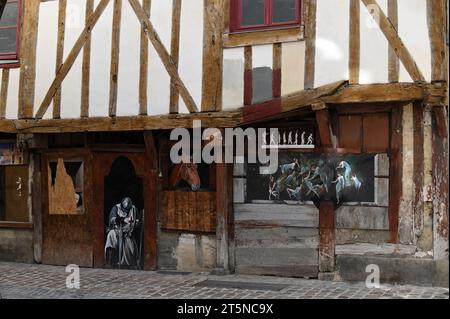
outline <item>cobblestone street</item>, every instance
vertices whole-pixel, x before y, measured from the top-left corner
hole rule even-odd
[[[351,283],[285,278],[238,275],[217,276],[206,273],[179,273],[132,271],[128,270],[80,269],[80,289],[66,289],[66,279],[69,274],[65,272],[65,267],[11,263],[0,263],[0,292],[1,298],[11,299],[32,298],[54,298],[99,299],[110,298],[133,299],[159,298],[182,299],[212,298],[217,299],[241,298],[258,299],[400,299],[406,298],[449,299],[449,290],[445,288],[431,287],[381,285],[379,289],[367,289],[363,283]]]

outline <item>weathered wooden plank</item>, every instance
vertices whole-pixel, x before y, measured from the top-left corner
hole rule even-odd
[[[360,62],[360,0],[350,0],[350,26],[349,35],[350,39],[349,44],[349,80],[350,84],[359,84]]]
[[[229,228],[232,211],[230,211],[232,199],[232,195],[228,191],[228,176],[232,174],[232,165],[224,163],[216,163],[216,230],[216,248],[217,268],[227,271],[229,270]]]
[[[385,230],[389,230],[389,224],[388,207],[375,207],[367,206],[363,207],[359,206],[342,206],[337,210],[335,212],[335,216],[336,228],[359,229]]]
[[[391,22],[386,16],[382,9],[375,0],[362,0],[370,14],[375,14],[373,11],[376,11],[376,16],[375,21],[379,26],[381,30],[384,34],[389,44],[397,54],[399,58],[408,72],[412,79],[416,82],[425,82],[425,78],[417,65],[414,59],[404,44],[401,38],[400,38],[396,29]]]
[[[236,265],[240,266],[244,265],[263,266],[277,266],[300,265],[318,265],[318,250],[315,248],[267,248],[245,247],[236,247],[235,250]]]
[[[203,67],[202,90],[202,111],[220,111],[222,108],[222,79],[223,57],[223,50],[221,38],[223,33],[223,18],[223,11],[224,5],[223,0],[204,0],[204,15],[203,54]]]
[[[47,110],[52,99],[60,87],[62,82],[65,78],[73,65],[79,53],[88,39],[92,30],[95,26],[101,15],[104,11],[110,0],[101,0],[85,27],[72,48],[65,61],[60,68],[37,112],[35,116],[36,118],[41,119],[44,115]],[[21,68],[22,70],[27,68]],[[33,116],[29,116],[30,119]],[[33,78],[36,76],[34,74]]]
[[[56,61],[56,68],[55,73],[57,73],[63,62],[64,49],[65,31],[66,10],[67,4],[67,0],[60,0],[58,3],[58,25],[57,38]],[[61,118],[61,86],[56,93],[53,100],[53,118]]]
[[[330,148],[334,146],[332,130],[331,129],[331,121],[329,111],[330,110],[324,109],[315,112],[317,125],[319,131],[320,139],[322,147]]]
[[[139,115],[147,115],[148,111],[147,109],[148,105],[148,98],[147,94],[148,90],[148,70],[149,50],[148,39],[145,33],[143,28],[141,29],[140,44],[140,62],[139,99]],[[151,0],[143,0],[143,9],[146,14],[150,19],[151,5]]]
[[[335,251],[336,255],[363,255],[367,254],[378,255],[401,255],[410,256],[414,255],[417,246],[411,245],[391,244],[387,243],[380,245],[381,244],[359,243],[357,244],[336,245]]]
[[[33,118],[36,72],[36,52],[39,14],[40,1],[27,1],[26,8],[23,12],[23,21],[24,21],[21,32],[20,64],[21,62],[19,85],[18,114],[18,119],[26,119]]]
[[[171,56],[174,63],[178,69],[179,57],[180,31],[181,12],[182,0],[172,0],[172,21],[171,44]],[[179,92],[175,84],[173,79],[171,77],[170,86],[170,94],[169,113],[178,113],[179,103]]]
[[[111,53],[110,76],[110,86],[109,109],[109,117],[115,117],[117,112],[117,106],[118,84],[119,66],[120,44],[121,17],[122,15],[122,0],[114,0],[113,15],[112,30]]]
[[[168,129],[180,127],[192,128],[194,116],[187,114],[179,114],[177,115],[147,116],[138,116],[109,118],[95,117],[75,119],[58,119],[24,120],[4,120],[0,122],[0,131],[7,133],[15,133],[19,132],[24,133],[52,133],[75,132],[115,131],[138,131],[147,130]],[[195,119],[200,120],[205,127],[233,127],[238,125],[242,120],[241,111],[228,111],[224,112],[202,113],[195,116]]]
[[[317,0],[311,0],[307,2],[306,10],[305,33],[306,44],[305,59],[305,70],[304,89],[310,89],[314,88],[315,74],[315,60],[316,44],[315,46],[316,38],[316,22]]]
[[[277,204],[235,204],[234,207],[236,221],[244,221],[248,220],[261,221],[278,221],[286,220],[293,221],[304,221],[309,222],[318,226],[318,221],[319,215],[317,209],[312,205],[299,205]]]
[[[235,242],[236,246],[245,247],[260,247],[273,248],[277,247],[284,248],[313,248],[317,249],[319,244],[319,236],[317,228],[301,228],[285,227],[263,228],[242,228],[238,226],[235,230]]]
[[[300,27],[296,27],[292,28],[281,29],[271,30],[264,30],[264,32],[251,32],[233,33],[229,33],[225,32],[222,37],[223,41],[223,46],[226,48],[243,47],[253,45],[259,45],[279,43],[294,42],[302,40],[304,38],[303,29]],[[226,16],[227,12],[224,12],[224,16]]]
[[[1,84],[0,91],[0,119],[1,119],[5,118],[6,112],[7,100],[8,92],[9,80],[9,76],[10,72],[9,69],[3,69],[2,72]]]
[[[81,107],[80,116],[83,117],[89,117],[89,108],[90,86],[90,71],[91,49],[91,38],[90,34],[89,34],[83,49],[82,75],[81,103]],[[94,9],[94,0],[86,0],[85,22],[86,26],[93,13]]]
[[[389,45],[388,52],[388,78],[391,83],[399,81],[399,72],[400,66],[399,59],[396,53],[393,48]],[[388,17],[392,24],[395,29],[398,30],[398,4],[397,0],[388,0]]]
[[[169,75],[173,80],[175,85],[178,89],[188,110],[191,112],[199,112],[195,102],[180,77],[176,66],[173,60],[159,37],[150,20],[148,16],[142,7],[137,0],[128,0],[132,7],[142,26],[144,31],[152,44],[166,69]]]
[[[270,275],[275,276],[298,277],[313,278],[317,278],[319,270],[317,265],[301,265],[295,264],[293,265],[272,266],[260,265],[236,265],[236,273],[242,274],[255,275]]]

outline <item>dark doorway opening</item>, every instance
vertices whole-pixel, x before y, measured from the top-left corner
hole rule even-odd
[[[136,173],[133,163],[125,156],[121,156],[116,159],[111,166],[110,173],[104,179],[104,217],[105,222],[104,226],[105,232],[105,261],[107,267],[127,269],[143,269],[144,243],[143,239],[144,229],[144,212],[143,181]],[[111,217],[125,213],[126,210],[118,212],[121,208],[121,204],[125,198],[131,199],[132,209],[135,213],[127,212],[125,218],[121,218],[121,223],[111,222]],[[108,236],[114,237],[116,241],[116,248],[113,253],[108,252],[112,249],[106,247],[108,243]],[[123,254],[133,256],[130,258],[122,259]],[[119,220],[120,215],[113,220]],[[112,229],[114,233],[108,234]],[[110,256],[106,255],[113,254]]]

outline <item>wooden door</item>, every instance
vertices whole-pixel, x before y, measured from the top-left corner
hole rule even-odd
[[[41,167],[42,175],[42,230],[43,236],[42,249],[42,260],[43,264],[62,265],[75,264],[85,267],[93,267],[93,244],[91,232],[91,220],[93,213],[91,202],[92,187],[91,178],[91,163],[89,153],[84,151],[52,152],[43,155]],[[70,209],[75,202],[75,209]],[[79,199],[74,200],[76,193]]]
[[[142,182],[143,230],[143,268],[146,270],[152,270],[156,269],[156,239],[157,195],[156,180],[157,174],[155,169],[152,169],[146,153],[132,152],[134,153],[120,152],[100,152],[93,155],[93,188],[95,193],[93,203],[95,213],[92,220],[94,239],[94,267],[105,267],[105,256],[104,252],[105,242],[105,216],[110,208],[107,197],[105,198],[106,185],[114,164],[125,159],[131,163],[134,171],[133,172]]]

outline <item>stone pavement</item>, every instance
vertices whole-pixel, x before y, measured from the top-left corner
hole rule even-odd
[[[405,298],[448,299],[449,289],[445,288],[431,287],[381,285],[378,289],[369,289],[362,283],[350,283],[261,276],[235,275],[218,276],[205,273],[178,273],[96,269],[80,268],[80,289],[66,289],[66,279],[69,274],[65,272],[65,267],[55,266],[0,262],[0,292],[1,298],[12,299],[32,298],[59,299],[103,299],[107,298],[136,299],[156,298],[161,299],[199,299],[203,298],[226,299],[341,299],[401,299]],[[214,281],[226,281],[226,287],[214,287]],[[208,279],[207,285],[199,284]],[[241,285],[240,289],[236,289],[236,285]]]

